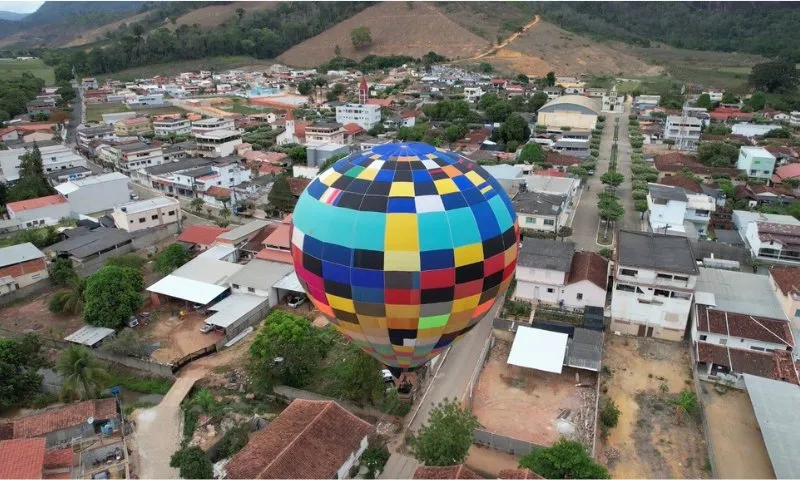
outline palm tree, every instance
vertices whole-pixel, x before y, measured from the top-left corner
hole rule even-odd
[[[57,371],[63,376],[64,382],[62,389],[62,397],[69,398],[77,396],[80,400],[94,398],[106,384],[109,379],[109,375],[97,360],[86,348],[79,346],[72,346],[63,351],[57,362]]]
[[[676,398],[669,400],[669,402],[675,405],[677,414],[679,419],[694,412],[697,402],[697,397],[695,393],[691,391],[685,390],[680,392]]]
[[[55,293],[51,301],[50,309],[55,313],[69,313],[76,315],[82,313],[84,306],[84,299],[86,284],[86,279],[76,276],[68,281],[69,290],[63,290]]]
[[[226,206],[222,209],[220,210],[219,215],[221,218],[226,219],[231,215],[231,210]]]
[[[195,198],[190,202],[190,206],[195,213],[200,213],[205,203],[203,199],[198,197],[196,198]]]

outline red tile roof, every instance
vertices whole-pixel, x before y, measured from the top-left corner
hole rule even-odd
[[[545,161],[554,165],[565,166],[569,166],[578,165],[583,162],[580,158],[574,156],[566,155],[561,154],[553,152],[548,152],[547,156]]]
[[[746,373],[762,377],[798,384],[797,371],[791,361],[791,354],[787,352],[777,352],[765,353],[716,345],[702,342],[696,342],[697,362],[710,363],[726,366],[732,371],[738,373]]]
[[[542,479],[545,478],[527,469],[505,469],[500,471],[498,475],[498,479],[507,479],[511,480],[522,479]]]
[[[306,178],[288,178],[287,181],[292,194],[297,197],[299,197],[305,189],[311,182],[311,180]]]
[[[269,248],[265,248],[256,254],[255,258],[263,260],[271,261],[288,264],[293,264],[293,259],[291,253],[287,251],[283,251]]]
[[[232,194],[230,189],[218,186],[210,186],[205,192],[206,195],[213,197],[217,199],[230,199]]]
[[[67,203],[67,199],[61,194],[52,195],[31,199],[8,203],[7,208],[11,211],[17,212],[45,207],[48,206]]]
[[[779,344],[784,344],[793,348],[794,342],[789,322],[784,319],[778,319],[727,312],[710,308],[702,305],[697,305],[697,331],[706,332]]]
[[[459,465],[435,467],[421,466],[417,468],[412,478],[417,479],[480,479],[484,478],[475,473],[464,465]]]
[[[196,225],[187,227],[176,240],[180,242],[195,244],[195,245],[210,246],[219,235],[230,230],[230,228],[225,228],[209,225]]]
[[[64,448],[62,449],[45,451],[44,462],[44,467],[47,469],[55,469],[69,467],[72,465],[73,459],[73,450],[70,448]]]
[[[587,280],[596,285],[604,290],[607,288],[608,274],[608,261],[596,253],[587,251],[583,251],[574,253],[569,273],[568,284],[576,283],[585,280]]]
[[[770,269],[770,274],[778,287],[782,291],[784,295],[796,294],[800,293],[800,267],[783,267],[775,266]]]
[[[262,241],[263,245],[268,246],[285,249],[290,249],[291,225],[283,222],[277,225],[277,228]]]
[[[233,457],[227,465],[228,478],[312,478],[323,479],[332,478],[350,456],[360,448],[361,441],[373,431],[373,427],[332,401],[315,401],[298,399],[293,401],[285,410],[264,429],[254,434],[245,447]]]
[[[658,182],[659,184],[681,188],[688,192],[698,193],[702,193],[702,188],[699,182],[695,181],[694,179],[684,175],[671,175],[663,178]]]
[[[559,171],[558,169],[554,168],[549,168],[551,169],[543,170],[539,170],[534,173],[537,175],[547,176],[552,177],[560,177],[565,178],[568,174],[565,172]]]
[[[370,105],[378,105],[382,107],[387,107],[391,106],[394,102],[394,100],[392,99],[384,99],[372,98],[367,100],[367,104]]]
[[[779,183],[783,179],[800,177],[800,163],[793,163],[776,168],[775,174],[778,178]]]
[[[32,439],[26,439],[8,440],[0,441],[0,478],[5,479],[38,479],[42,478],[42,474],[45,456],[45,449],[46,439],[42,438],[34,438]]]
[[[260,174],[274,174],[276,175],[280,173],[284,170],[284,167],[265,162],[263,162],[258,165],[258,170]]]
[[[62,407],[47,410],[41,413],[12,420],[13,428],[13,439],[28,438],[41,436],[54,431],[73,427],[85,423],[90,416],[97,420],[104,420],[113,418],[117,415],[115,398],[107,399],[86,401]]]
[[[355,135],[357,134],[365,131],[361,126],[356,123],[348,123],[343,125],[343,127],[346,132],[346,134]]]

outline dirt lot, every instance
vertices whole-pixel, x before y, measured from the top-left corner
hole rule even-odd
[[[475,393],[472,410],[487,431],[545,446],[552,444],[562,435],[573,435],[576,431],[575,424],[582,424],[586,409],[594,415],[594,386],[596,382],[596,374],[586,371],[579,371],[580,382],[593,387],[576,387],[576,370],[567,368],[560,375],[513,366],[506,364],[511,344],[501,340],[497,340],[481,373]],[[566,418],[558,419],[562,413]]]
[[[611,429],[605,445],[598,444],[598,455],[618,452],[618,458],[609,462],[609,470],[613,478],[708,478],[711,474],[704,468],[707,457],[707,450],[699,414],[688,418],[679,414],[669,400],[680,391],[692,388],[688,353],[685,345],[654,340],[609,336],[605,344],[603,364],[610,374],[603,374],[602,391],[615,402],[621,413],[618,425]]]
[[[489,448],[475,445],[471,446],[465,463],[467,467],[475,472],[488,478],[497,478],[501,470],[518,468],[519,462],[519,457],[515,456]]]
[[[771,463],[759,429],[751,403],[746,392],[732,389],[723,394],[717,393],[710,384],[701,383],[701,388],[706,391],[701,395],[708,421],[710,439],[716,460],[716,473],[719,478],[775,478]]]
[[[0,308],[0,327],[21,332],[31,331],[48,338],[62,339],[82,327],[84,323],[80,316],[63,315],[54,315],[47,310],[50,299],[55,292],[53,291],[23,300]]]
[[[150,338],[161,343],[161,347],[152,353],[151,358],[163,362],[168,363],[190,353],[206,347],[215,343],[224,335],[220,332],[201,333],[200,328],[207,317],[198,312],[191,312],[181,320],[176,316],[161,315],[158,321],[152,322],[148,329],[140,332]]]

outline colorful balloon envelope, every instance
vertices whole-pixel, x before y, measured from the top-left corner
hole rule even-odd
[[[481,321],[507,289],[513,277],[518,253],[519,227],[512,205],[502,186],[480,166],[458,154],[422,143],[389,143],[342,158],[311,182],[299,199],[294,211],[291,245],[296,274],[312,302],[339,331],[372,356],[393,369],[413,370],[437,355]]]

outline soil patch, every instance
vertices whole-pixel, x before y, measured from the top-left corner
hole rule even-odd
[[[85,325],[80,315],[54,315],[48,310],[49,301],[56,291],[52,291],[22,300],[0,308],[0,327],[19,332],[32,332],[44,337],[62,340],[66,336],[76,331]]]

